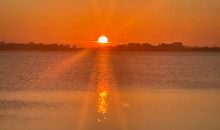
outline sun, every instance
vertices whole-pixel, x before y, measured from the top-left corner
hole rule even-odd
[[[108,38],[105,36],[103,35],[98,38],[98,43],[103,44],[107,44],[108,42]]]

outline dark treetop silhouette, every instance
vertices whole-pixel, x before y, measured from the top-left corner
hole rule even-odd
[[[49,51],[56,50],[63,50],[67,51],[78,50],[82,48],[77,48],[76,45],[64,44],[59,44],[55,43],[51,44],[35,43],[32,42],[28,43],[10,43],[0,42],[0,50],[51,50]]]
[[[133,43],[123,44],[116,46],[112,47],[112,49],[117,50],[123,50],[140,51],[220,51],[220,48],[218,47],[194,47],[184,46],[183,43],[179,42],[175,42],[171,43],[162,43],[158,45],[154,45],[147,43]]]
[[[109,46],[103,47],[93,48],[94,50],[105,49],[111,50],[114,51],[212,51],[214,52],[219,51],[220,53],[220,47],[206,47],[208,46],[202,47],[194,47],[184,46],[183,43],[179,42],[174,42],[172,43],[162,43],[157,45],[153,45],[148,43],[134,43],[122,44],[114,46]],[[32,42],[28,43],[12,43],[0,42],[0,50],[36,50],[55,51],[59,50],[62,51],[72,51],[81,50],[85,48],[79,48],[75,45],[65,44],[59,44],[55,43],[51,44],[35,43]]]

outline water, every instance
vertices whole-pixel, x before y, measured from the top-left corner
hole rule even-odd
[[[140,130],[144,129],[157,130],[192,130],[196,129],[205,130],[215,130],[220,129],[220,106],[219,102],[220,98],[220,53],[208,52],[108,52],[106,51],[94,52],[87,50],[76,52],[48,52],[26,51],[0,51],[0,130],[22,130],[26,129],[37,130],[94,130],[100,129],[111,130]]]

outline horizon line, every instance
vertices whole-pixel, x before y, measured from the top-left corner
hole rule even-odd
[[[184,42],[179,41],[167,42],[157,42],[159,43],[143,42],[115,42],[109,41],[108,44],[104,45],[101,45],[97,42],[99,41],[81,41],[81,43],[79,44],[86,44],[90,43],[91,44],[87,46],[87,47],[86,46],[82,46],[78,44],[77,43],[69,42],[49,42],[51,43],[47,42],[36,42],[32,41],[28,42],[13,42],[1,41],[0,39],[0,44],[4,43],[7,44],[32,44],[30,43],[37,44],[41,44],[48,45],[52,44],[63,45],[71,45],[82,48],[89,48],[87,49],[91,48],[108,47],[113,47],[121,45],[126,45],[130,43],[139,44],[149,44],[153,46],[158,46],[162,44],[168,44],[177,43],[181,43],[184,45],[182,46],[191,47],[220,47],[220,43],[219,45],[190,45]],[[117,43],[113,45],[112,44],[112,43]],[[96,44],[92,44],[93,43],[98,43]]]

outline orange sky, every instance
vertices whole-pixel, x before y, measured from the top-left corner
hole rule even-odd
[[[160,42],[164,42],[181,41],[188,45],[207,45],[212,46],[216,45],[220,46],[220,0],[0,0],[0,40],[10,42],[31,42],[29,41],[49,43],[53,42],[64,43],[75,43],[80,46],[93,46],[98,43],[88,42],[91,41],[96,41],[100,35],[107,35],[112,44],[132,42],[148,42],[156,44]]]

